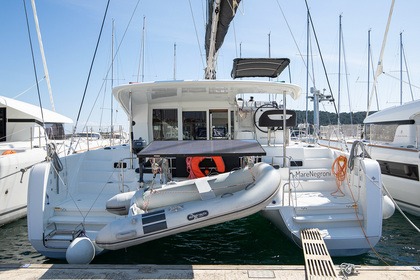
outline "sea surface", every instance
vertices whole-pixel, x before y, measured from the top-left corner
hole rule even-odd
[[[304,265],[303,251],[292,241],[285,236],[273,225],[258,214],[246,218],[175,235],[117,251],[110,251],[94,259],[92,263],[97,264],[166,264],[187,265],[198,264],[271,265]],[[405,266],[420,266],[420,234],[403,217],[400,213],[396,212],[390,219],[383,221],[383,235],[379,243],[370,252],[354,257],[339,257],[333,258],[334,264],[349,263],[360,265],[384,266],[388,265]],[[27,264],[43,263],[50,264],[65,263],[65,261],[46,258],[34,250],[28,240],[27,229],[27,220],[25,218],[0,227],[0,263]],[[408,215],[409,219],[418,227],[420,226],[420,217]]]

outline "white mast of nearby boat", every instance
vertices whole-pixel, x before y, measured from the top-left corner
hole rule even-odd
[[[395,0],[392,0],[389,14],[386,29],[385,31],[383,40],[381,50],[375,75],[372,87],[372,93],[369,100],[366,115],[367,116],[369,115],[370,107],[374,92],[376,95],[376,91],[374,91],[376,87],[378,77],[382,74],[383,70],[383,63],[382,61],[388,33],[391,20],[394,6]]]
[[[173,75],[173,79],[176,80],[176,43],[174,43],[174,64]]]
[[[31,0],[31,3],[33,12],[34,20],[37,32],[38,40],[41,54],[43,63],[45,79],[46,79],[48,89],[50,101],[51,103],[52,111],[55,111],[55,108],[53,99],[51,86],[49,76],[44,50],[42,40],[39,24],[36,9],[35,0]]]
[[[145,30],[146,18],[147,17],[143,16],[143,20],[142,35],[141,46],[140,55],[140,59],[138,69],[137,78],[137,82],[139,82],[140,70],[141,67],[141,78],[142,76],[141,82],[144,82],[144,68],[145,50]]]

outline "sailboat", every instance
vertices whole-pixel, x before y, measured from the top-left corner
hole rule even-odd
[[[65,259],[70,263],[88,263],[97,255],[107,251],[124,248],[178,233],[244,217],[261,211],[275,223],[283,221],[288,225],[287,232],[298,236],[299,231],[309,226],[319,226],[327,244],[337,255],[350,255],[369,251],[381,238],[383,199],[379,163],[359,155],[361,144],[355,145],[352,155],[316,145],[291,141],[290,128],[296,126],[296,113],[286,106],[286,98],[299,98],[301,89],[296,85],[271,81],[248,80],[247,77],[278,77],[291,61],[286,58],[253,59],[234,59],[232,80],[215,80],[217,48],[224,38],[218,32],[219,25],[227,27],[226,18],[232,19],[239,1],[209,1],[208,62],[204,80],[190,81],[158,81],[127,84],[114,87],[113,95],[128,116],[131,139],[129,145],[120,145],[67,156],[61,161],[62,171],[55,170],[53,161],[35,165],[30,176],[28,236],[33,248],[47,257]],[[343,181],[334,175],[331,166],[340,162],[341,179],[344,171],[348,174]],[[264,100],[268,95],[276,97],[277,102]]]
[[[44,109],[42,115],[40,107],[10,98],[2,96],[0,96],[0,226],[25,216],[27,212],[27,196],[30,168],[36,164],[45,161],[47,157],[47,148],[54,150],[53,141],[63,142],[65,138],[64,129],[64,124],[69,123],[73,123],[71,119],[49,110]]]

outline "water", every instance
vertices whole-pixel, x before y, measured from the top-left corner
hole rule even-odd
[[[258,214],[246,218],[164,238],[118,251],[111,251],[95,258],[92,263],[99,264],[175,264],[179,265],[194,264],[228,264],[293,265],[304,265],[303,251],[299,248],[267,220]],[[375,250],[356,257],[348,257],[332,258],[336,265],[344,262],[362,265],[393,265],[402,266],[420,265],[420,234],[404,219],[400,213],[396,213],[389,219],[384,221],[383,228],[383,236],[380,242],[376,245]],[[41,255],[34,250],[27,239],[27,228],[26,219],[22,219],[0,228],[0,263],[17,263],[21,264],[30,263],[45,263],[50,264],[65,263],[65,261],[49,259]],[[420,217],[408,216],[416,225],[420,227]]]

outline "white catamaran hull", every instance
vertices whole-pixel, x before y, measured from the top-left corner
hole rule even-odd
[[[292,179],[288,180],[289,174],[283,173],[281,187],[271,203],[261,213],[275,224],[286,236],[294,240],[297,244],[301,244],[300,231],[306,228],[319,228],[331,256],[350,256],[364,253],[372,249],[380,239],[382,231],[383,203],[380,168],[377,162],[369,159],[355,158],[353,170],[348,175],[348,181],[344,181],[339,190],[331,169],[309,171],[303,168],[290,168],[290,174]],[[392,203],[387,200],[386,209],[388,215],[392,215],[394,210]],[[295,181],[299,176],[301,180]]]

